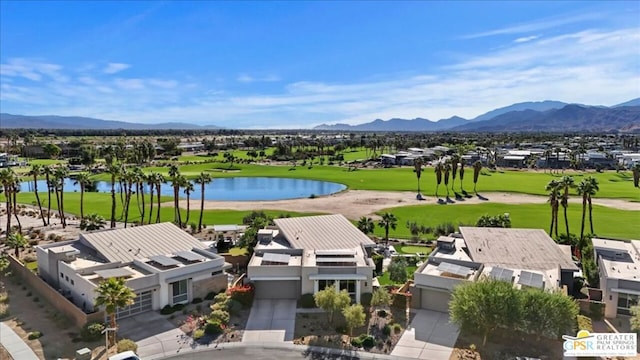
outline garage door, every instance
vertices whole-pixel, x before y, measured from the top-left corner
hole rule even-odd
[[[123,318],[134,315],[144,312],[152,310],[152,291],[145,291],[147,292],[136,293],[136,297],[133,304],[124,308],[118,308],[116,315],[118,319]]]
[[[300,280],[280,280],[278,281],[258,281],[254,283],[255,287],[255,297],[259,299],[298,299],[300,296]]]
[[[445,291],[441,291],[430,289],[421,289],[421,308],[424,309],[445,312],[449,312],[448,303],[450,299],[450,293]]]

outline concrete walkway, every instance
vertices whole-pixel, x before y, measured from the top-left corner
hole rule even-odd
[[[256,299],[253,303],[242,341],[245,342],[275,342],[292,341],[294,336],[296,312],[296,300],[277,299]]]
[[[137,354],[143,359],[147,360],[156,359],[178,354],[182,351],[187,350],[191,350],[195,345],[190,337],[165,318],[167,317],[155,311],[150,311],[144,313],[123,319],[118,321],[118,337],[134,340],[138,346]]]
[[[392,352],[391,355],[418,359],[443,360],[449,360],[460,331],[457,326],[449,322],[449,314],[445,313],[427,310],[412,310],[413,318]]]
[[[18,360],[40,360],[33,351],[8,325],[4,323],[0,323],[0,343],[9,353],[13,359]]]

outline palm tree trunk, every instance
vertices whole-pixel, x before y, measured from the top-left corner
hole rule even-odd
[[[186,194],[187,198],[187,211],[185,221],[185,226],[188,226],[189,222],[190,214],[190,194],[188,193]]]
[[[154,189],[153,184],[150,183],[150,208],[148,220],[148,224],[151,224],[152,214],[153,216],[154,200]]]
[[[132,192],[132,184],[130,181],[126,183],[125,196],[125,203],[123,207],[124,209],[124,218],[125,222],[124,227],[127,228],[129,213],[129,209]]]
[[[34,190],[38,205],[38,206],[43,223],[43,226],[46,226],[47,224],[46,220],[45,220],[41,204],[41,201],[39,197],[37,183],[37,175],[34,174]]]
[[[59,189],[57,183],[54,188],[55,192],[56,202],[58,210],[58,214],[61,219],[62,219],[60,203]]]
[[[80,211],[81,219],[84,219],[83,200],[85,187],[83,183],[84,182],[80,182]]]
[[[47,225],[50,225],[51,202],[51,193],[52,191],[50,181],[49,174],[47,171],[46,175],[46,179],[48,194],[47,214]]]
[[[156,184],[157,196],[157,208],[156,223],[159,223],[160,221],[160,213],[161,207],[160,203],[161,195],[161,187],[160,183],[158,183]]]
[[[555,212],[554,216],[555,220],[555,237],[558,238],[558,222],[559,224],[558,217],[559,209],[557,203],[555,206],[554,212]]]
[[[203,181],[201,188],[201,200],[200,211],[198,228],[198,232],[201,232],[202,227],[202,223],[204,206],[204,194],[205,190],[204,187],[204,183]]]
[[[551,220],[551,222],[549,234],[551,236],[553,236],[554,220],[554,210],[552,205]]]
[[[64,178],[61,179],[60,196],[60,205],[59,209],[60,209],[61,218],[63,229],[66,228],[66,219],[64,209]]]
[[[111,179],[111,212],[110,227],[115,229],[116,225],[115,215],[116,209],[116,205],[115,184],[115,174],[112,174]]]
[[[588,199],[589,214],[590,232],[592,234],[594,234],[594,231],[592,219],[592,204],[591,197],[589,194]]]
[[[4,191],[6,200],[7,216],[7,221],[6,230],[7,238],[11,231],[11,223],[12,203],[11,199],[12,199],[9,186],[5,185],[4,187]]]
[[[581,227],[581,229],[579,241],[583,241],[582,240],[584,236],[585,216],[586,214],[586,204],[587,202],[586,195],[583,196],[582,207]]]
[[[145,202],[144,183],[142,184],[138,184],[138,193],[139,191],[141,193],[142,203],[141,220],[140,223],[141,225],[144,224],[145,213],[146,211]]]
[[[568,221],[567,210],[568,206],[567,205],[563,205],[563,211],[564,215],[565,225],[566,230],[567,238],[569,238],[569,225]]]
[[[17,201],[16,197],[17,193],[17,189],[16,191],[15,187],[12,191],[13,204],[14,210],[13,208],[14,216],[15,217],[18,227],[19,234],[20,233],[22,233],[22,229],[21,224],[16,206],[17,206]]]

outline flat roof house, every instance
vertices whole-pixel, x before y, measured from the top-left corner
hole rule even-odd
[[[285,299],[297,299],[303,294],[313,294],[329,286],[336,286],[338,290],[346,289],[354,301],[359,302],[362,293],[372,292],[372,279],[375,266],[371,258],[372,249],[376,244],[342,215],[323,215],[304,217],[275,219],[275,229],[263,229],[258,232],[258,243],[247,268],[247,277],[255,286],[256,298]]]
[[[630,307],[640,304],[640,241],[636,240],[629,241],[593,238],[592,241],[599,271],[600,283],[600,287],[603,292],[603,301],[605,304],[605,316],[611,318],[615,317],[619,314],[626,315],[630,315]]]
[[[460,227],[460,233],[441,237],[437,241],[437,248],[430,255],[427,261],[417,269],[414,275],[414,284],[412,290],[412,307],[448,312],[448,304],[453,289],[466,281],[476,281],[485,277],[510,282],[517,288],[530,287],[548,290],[556,290],[566,285],[568,292],[572,292],[573,274],[579,270],[572,260],[571,255],[562,245],[558,245],[541,229],[482,228],[477,227]]]
[[[151,310],[157,310],[167,305],[190,302],[197,297],[203,298],[208,292],[227,289],[227,277],[224,270],[230,267],[221,256],[209,251],[204,244],[171,223],[161,223],[123,229],[104,230],[80,235],[79,239],[70,241],[36,246],[39,274],[45,281],[87,312],[94,311],[95,289],[101,280],[114,277],[124,277],[128,286],[137,294],[134,305],[118,310],[118,317],[124,317]]]

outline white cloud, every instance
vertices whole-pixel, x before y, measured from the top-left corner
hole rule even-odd
[[[140,79],[131,79],[117,78],[114,82],[116,86],[117,86],[122,89],[127,90],[139,90],[144,88],[145,87],[144,82]]]
[[[131,67],[131,65],[123,63],[109,63],[103,70],[104,73],[109,74],[114,74],[122,71],[127,69]]]
[[[514,40],[515,43],[522,43],[531,41],[536,39],[540,36],[535,35],[531,35],[533,36],[520,37]]]
[[[272,75],[270,75],[262,77],[257,77],[251,76],[247,74],[241,74],[235,79],[239,82],[243,83],[264,82],[276,82],[281,80],[278,76]]]

